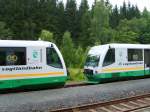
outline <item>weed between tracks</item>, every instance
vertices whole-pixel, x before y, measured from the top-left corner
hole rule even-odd
[[[69,75],[68,79],[69,83],[71,81],[80,81],[78,82],[82,81],[85,81],[86,79],[83,73],[83,69],[74,68],[70,68],[68,69],[70,74]]]

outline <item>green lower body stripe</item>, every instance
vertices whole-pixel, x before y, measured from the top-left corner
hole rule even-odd
[[[135,71],[123,72],[109,73],[104,73],[91,75],[87,75],[87,79],[90,81],[100,82],[103,81],[111,79],[117,79],[121,78],[134,77],[132,78],[136,77],[140,76],[138,77],[146,76],[150,75],[150,70],[141,70],[139,71]]]
[[[23,88],[24,87],[32,89],[32,87],[35,87],[36,85],[40,88],[42,86],[50,86],[48,87],[53,86],[55,86],[64,85],[67,79],[67,76],[62,76],[60,77],[54,77],[38,78],[23,79],[9,80],[1,80],[0,83],[0,89],[4,89],[15,88],[21,88],[19,87]]]

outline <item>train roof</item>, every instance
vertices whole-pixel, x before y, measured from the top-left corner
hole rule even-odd
[[[150,48],[150,44],[107,44],[111,46],[109,47],[120,48]]]
[[[150,44],[121,44],[113,43],[111,44],[107,44],[103,45],[95,46],[95,48],[105,47],[118,48],[149,48],[150,50]]]
[[[110,48],[108,47],[113,48],[129,48],[133,49],[131,48],[136,49],[150,49],[150,45],[148,44],[121,44],[111,43],[113,44],[108,44],[102,45],[94,46],[90,49],[89,54],[95,54],[93,55],[97,54],[96,55],[102,54],[101,53],[106,51],[106,49]]]
[[[35,47],[39,46],[44,47],[51,46],[49,45],[54,44],[52,43],[47,41],[43,41],[39,40],[35,41],[21,40],[0,40],[0,47],[10,47],[8,46],[13,47],[24,47],[31,46]]]

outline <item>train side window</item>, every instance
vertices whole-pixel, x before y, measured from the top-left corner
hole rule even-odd
[[[115,49],[113,48],[111,49],[109,49],[105,57],[103,64],[103,66],[107,66],[113,64],[115,61]]]
[[[0,50],[0,66],[4,66],[17,65],[26,65],[26,48],[22,47],[10,47],[12,48],[8,47],[1,47]]]
[[[142,49],[128,49],[128,61],[143,61],[143,54]]]
[[[6,66],[6,52],[4,51],[0,51],[0,66]]]
[[[47,61],[47,65],[57,68],[63,68],[62,65],[60,58],[57,53],[55,49],[53,48],[47,48],[46,51]]]

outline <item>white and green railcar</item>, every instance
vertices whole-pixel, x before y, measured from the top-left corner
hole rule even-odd
[[[65,64],[62,56],[55,44],[49,42],[43,41],[26,41],[6,40],[0,40],[0,91],[1,89],[20,88],[31,88],[37,87],[35,88],[57,86],[64,85],[67,78],[67,73]]]
[[[149,76],[150,74],[150,45],[134,44],[109,44],[105,45],[95,46],[89,50],[88,54],[84,68],[84,72],[89,81],[93,82],[98,83],[109,80],[124,78],[135,78]]]

